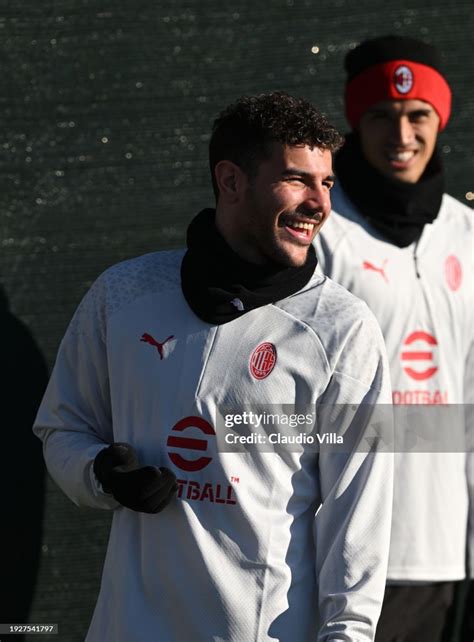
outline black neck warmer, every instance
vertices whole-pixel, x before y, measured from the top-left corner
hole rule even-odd
[[[444,175],[440,155],[436,149],[423,174],[417,183],[408,183],[392,180],[382,175],[368,163],[362,152],[357,134],[352,133],[347,136],[345,144],[336,156],[335,163],[336,174],[345,192],[368,222],[387,239],[399,247],[405,247],[419,239],[425,224],[432,223],[438,214],[444,190]]]
[[[285,298],[303,288],[312,277],[317,263],[314,247],[310,246],[306,263],[300,267],[290,267],[286,268],[276,264],[266,265],[257,265],[244,261],[229,247],[218,231],[215,225],[215,209],[205,209],[194,218],[187,231],[187,251],[181,264],[181,278],[182,290],[187,302],[196,315],[204,321],[214,325],[220,325],[231,321],[251,310]]]

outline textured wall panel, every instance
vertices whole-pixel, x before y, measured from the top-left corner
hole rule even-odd
[[[186,224],[198,209],[213,203],[207,167],[207,144],[212,120],[220,109],[242,94],[281,88],[314,101],[344,131],[342,114],[343,55],[362,38],[394,32],[424,38],[444,49],[447,73],[454,91],[454,115],[440,142],[447,165],[449,191],[463,202],[474,189],[472,165],[474,92],[472,80],[472,2],[449,3],[416,1],[384,3],[374,0],[266,1],[218,2],[206,0],[146,0],[103,2],[96,0],[25,1],[0,3],[0,137],[1,284],[15,313],[31,328],[51,367],[61,337],[77,303],[96,275],[113,262],[152,250],[182,245]],[[82,640],[95,603],[110,517],[98,511],[76,509],[49,481],[47,488],[41,566],[30,621],[59,622],[61,632],[51,640],[73,642]]]

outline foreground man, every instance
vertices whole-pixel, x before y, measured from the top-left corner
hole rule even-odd
[[[333,214],[317,242],[317,253],[325,273],[367,302],[381,324],[390,360],[394,404],[460,404],[472,402],[473,388],[472,373],[473,301],[472,274],[472,211],[445,193],[441,159],[436,147],[438,132],[446,126],[450,113],[451,91],[440,69],[437,50],[425,43],[402,37],[382,37],[362,43],[347,55],[346,115],[353,129],[336,158],[335,167],[339,186],[332,195]],[[468,510],[467,458],[464,452],[399,453],[396,458],[393,520],[387,591],[377,633],[379,642],[402,641],[434,642],[449,638],[448,625],[456,581],[465,577],[466,529]],[[472,430],[472,417],[466,416],[466,430]],[[419,429],[418,421],[408,427],[408,432]],[[439,430],[453,430],[453,425],[442,425]],[[435,444],[427,443],[424,450],[435,450]]]
[[[375,404],[390,403],[391,393],[381,332],[366,305],[327,279],[315,274],[316,260],[312,241],[330,213],[330,190],[333,184],[331,152],[339,147],[340,135],[312,106],[285,94],[277,93],[241,99],[216,119],[210,144],[210,163],[218,208],[201,211],[187,230],[188,250],[155,253],[114,266],[97,280],[79,307],[60,348],[54,372],[34,428],[42,439],[49,472],[75,504],[115,510],[99,598],[87,638],[88,642],[256,641],[276,639],[291,642],[372,641],[383,597],[391,520],[393,455],[374,452],[316,452],[305,449],[263,453],[256,445],[243,452],[222,452],[215,446],[222,428],[215,423],[219,409],[281,404],[315,410],[317,431],[329,430],[320,420],[322,404],[330,408],[331,429],[341,436],[352,432],[362,437]]]

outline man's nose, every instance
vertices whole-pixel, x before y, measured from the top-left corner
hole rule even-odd
[[[309,210],[319,212],[325,212],[329,210],[331,206],[330,203],[329,191],[321,185],[314,186],[308,186],[305,201],[305,205]]]
[[[402,146],[406,146],[410,144],[415,140],[415,136],[414,129],[412,124],[407,116],[401,116],[394,120],[392,126],[392,135],[394,142]]]
[[[331,202],[328,190],[309,188],[306,193],[305,199],[298,209],[301,212],[312,218],[318,219],[322,216],[325,217],[331,210]]]

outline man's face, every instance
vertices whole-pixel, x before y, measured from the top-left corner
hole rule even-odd
[[[285,266],[299,267],[305,263],[309,247],[330,213],[331,206],[329,193],[334,181],[332,173],[332,156],[330,150],[303,146],[290,147],[274,143],[271,158],[260,163],[257,175],[247,186],[235,230],[239,237],[235,246],[245,259],[258,263],[275,262]]]
[[[399,101],[385,101],[378,103],[369,109],[361,118],[358,129],[362,148],[364,155],[370,164],[382,174],[389,178],[408,183],[416,183],[423,173],[433,153],[437,137],[439,125],[439,117],[433,107],[427,102],[412,99]]]

